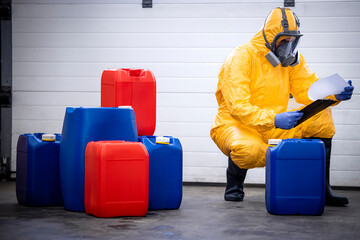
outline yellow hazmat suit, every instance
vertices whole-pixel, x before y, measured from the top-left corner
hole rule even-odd
[[[335,131],[331,110],[328,108],[296,127],[289,130],[274,128],[275,114],[287,112],[290,92],[298,103],[307,105],[312,102],[308,97],[308,89],[318,78],[308,67],[303,57],[299,53],[299,64],[293,67],[283,67],[279,65],[274,68],[264,56],[270,51],[266,46],[262,31],[261,29],[249,42],[238,47],[228,56],[220,70],[216,96],[219,107],[210,135],[213,140],[224,154],[230,157],[238,167],[247,169],[265,166],[265,157],[268,146],[267,141],[272,138],[307,138],[311,137],[324,138],[332,138]],[[272,11],[265,22],[264,30],[267,40],[271,43],[276,35],[284,30],[281,24],[282,16],[282,11],[278,8]],[[297,30],[296,20],[292,12],[287,8],[285,12],[289,25],[289,30]]]

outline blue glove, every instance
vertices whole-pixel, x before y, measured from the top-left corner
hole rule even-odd
[[[299,119],[303,116],[303,113],[298,111],[286,112],[280,113],[275,116],[275,126],[282,129],[290,129],[294,127]]]
[[[335,97],[337,100],[342,100],[342,101],[351,99],[353,92],[354,87],[352,85],[352,81],[350,80],[348,81],[349,85],[350,86],[346,86],[344,89],[344,91],[339,94],[336,94]]]

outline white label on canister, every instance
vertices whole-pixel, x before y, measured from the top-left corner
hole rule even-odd
[[[118,108],[125,109],[132,109],[132,106],[118,106]]]
[[[56,141],[56,136],[53,134],[43,134],[42,137],[42,141],[48,142],[52,142]]]
[[[170,144],[170,138],[168,137],[156,137],[156,143],[161,144]]]
[[[275,146],[279,144],[282,140],[283,139],[269,139],[268,142],[269,145],[274,145]]]

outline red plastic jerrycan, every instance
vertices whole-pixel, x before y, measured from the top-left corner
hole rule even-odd
[[[147,212],[148,206],[149,172],[149,156],[145,146],[141,143],[136,142],[114,141],[101,141],[97,142],[88,142],[85,153],[85,201],[84,199],[86,213],[99,217],[137,216],[145,216]]]
[[[156,124],[156,80],[153,73],[149,70],[139,69],[109,69],[103,71],[101,82],[101,107],[108,107],[131,106],[134,108],[137,125],[138,136],[149,135],[153,135]]]

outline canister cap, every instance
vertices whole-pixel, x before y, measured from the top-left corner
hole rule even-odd
[[[42,141],[47,142],[52,142],[56,141],[56,135],[54,134],[43,134],[42,137]]]
[[[269,139],[268,142],[269,145],[277,145],[283,140],[281,139]]]
[[[142,73],[144,70],[142,69],[130,69],[130,76],[139,77]]]
[[[170,138],[168,137],[156,137],[156,143],[161,144],[170,144]]]

